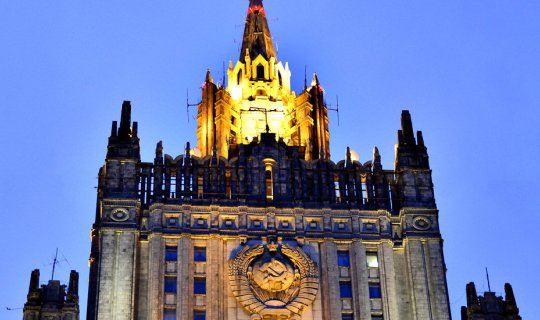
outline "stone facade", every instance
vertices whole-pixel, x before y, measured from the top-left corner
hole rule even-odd
[[[384,169],[376,147],[371,161],[363,163],[353,159],[349,150],[345,159],[334,163],[330,158],[327,109],[324,103],[324,92],[317,77],[298,96],[290,90],[290,71],[276,60],[261,0],[250,0],[242,54],[235,68],[229,68],[229,86],[216,85],[208,71],[198,114],[198,147],[192,149],[188,142],[184,154],[173,156],[165,154],[162,143],[158,142],[153,162],[141,162],[137,122],[131,122],[131,103],[123,102],[120,124],[113,122],[105,165],[100,169],[95,223],[92,230],[89,297],[87,319],[191,320],[320,319],[359,319],[442,320],[450,318],[443,251],[427,151],[421,131],[414,133],[409,111],[402,112],[394,169]]]
[[[62,285],[59,280],[49,280],[47,284],[40,286],[40,273],[37,269],[31,272],[29,291],[27,297],[27,301],[24,306],[23,313],[23,320],[78,320],[79,318],[78,273],[71,270],[69,285],[66,293],[66,285]]]

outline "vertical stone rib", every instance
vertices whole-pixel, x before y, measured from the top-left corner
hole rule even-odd
[[[409,289],[413,297],[413,305],[414,319],[419,320],[433,320],[429,298],[429,292],[425,262],[424,251],[421,241],[417,240],[409,240],[406,244],[407,265],[410,276],[410,287]]]
[[[177,282],[178,280],[177,312],[177,318],[180,320],[191,320],[193,316],[193,249],[192,239],[188,236],[184,236],[179,240],[178,247],[178,275]]]
[[[148,256],[149,256],[148,279],[148,320],[158,319],[162,317],[163,301],[163,294],[164,288],[163,286],[164,276],[159,267],[164,264],[162,251],[163,249],[161,236],[151,236],[149,243],[149,251]]]
[[[339,276],[339,272],[337,264],[337,251],[336,244],[330,240],[326,240],[320,244],[321,252],[321,286],[322,284],[321,292],[323,296],[323,311],[324,319],[340,319],[341,315],[342,305],[340,297]]]
[[[351,245],[351,275],[354,292],[353,290],[354,315],[355,319],[367,320],[372,318],[370,312],[371,308],[369,294],[368,278],[369,278],[366,260],[366,250],[364,245],[359,241],[354,241]]]
[[[395,271],[394,262],[393,249],[389,243],[382,243],[382,244],[379,250],[380,262],[380,270],[381,290],[383,290],[383,305],[385,316],[385,318],[392,319],[398,319],[400,315],[398,311],[396,291]]]

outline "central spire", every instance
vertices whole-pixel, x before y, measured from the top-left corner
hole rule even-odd
[[[268,24],[262,0],[250,0],[246,21],[241,52],[240,53],[240,61],[245,63],[245,58],[248,50],[251,59],[255,59],[260,53],[267,61],[272,57],[276,57]]]

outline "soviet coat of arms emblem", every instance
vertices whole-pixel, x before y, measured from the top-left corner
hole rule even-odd
[[[253,320],[266,319],[300,319],[300,315],[304,308],[311,304],[315,299],[319,286],[318,268],[314,262],[301,250],[286,244],[280,245],[272,243],[265,245],[247,246],[243,249],[230,261],[229,270],[229,278],[232,290],[238,301],[251,315]]]

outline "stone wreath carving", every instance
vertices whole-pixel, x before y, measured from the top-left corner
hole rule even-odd
[[[232,290],[237,300],[251,315],[251,320],[270,319],[300,319],[300,315],[304,308],[312,304],[315,299],[319,286],[319,277],[317,265],[301,250],[286,244],[280,245],[271,243],[266,245],[247,246],[236,255],[229,263],[229,278]]]

